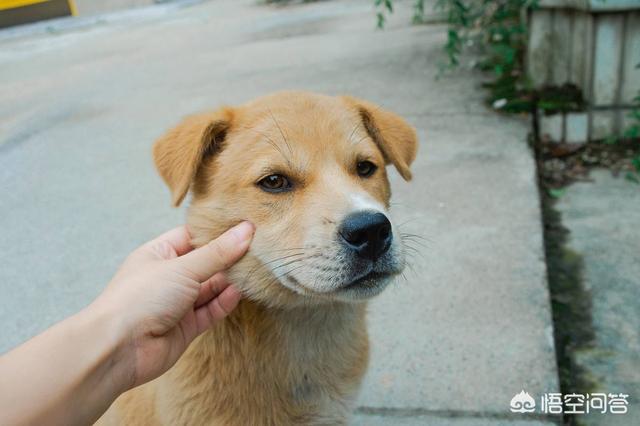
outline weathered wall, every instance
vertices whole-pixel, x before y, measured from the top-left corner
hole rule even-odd
[[[640,0],[606,1],[571,1],[550,0],[541,2],[541,7],[530,12],[530,25],[529,46],[527,54],[527,70],[533,84],[538,88],[550,85],[559,86],[570,82],[581,88],[589,109],[583,113],[573,113],[565,117],[542,118],[542,127],[553,139],[579,142],[588,139],[601,139],[613,135],[620,135],[628,125],[628,111],[635,97],[640,91],[640,40]]]

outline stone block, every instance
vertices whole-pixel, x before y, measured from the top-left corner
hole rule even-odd
[[[623,36],[623,28],[624,18],[622,14],[608,15],[595,16],[595,44],[593,90],[593,104],[597,106],[614,105],[617,101],[617,97],[619,81]]]
[[[564,140],[564,130],[563,132],[564,122],[563,124],[564,119],[562,114],[546,115],[542,113],[539,113],[539,123],[540,127],[539,131],[541,136],[545,136],[549,138],[555,142],[560,142]]]
[[[623,63],[621,89],[620,95],[621,95],[620,103],[626,105],[632,104],[634,98],[640,94],[640,12],[632,12],[627,17]]]
[[[581,112],[579,113],[568,113],[565,118],[565,142],[570,143],[583,143],[588,141],[588,112]]]
[[[593,111],[592,114],[590,134],[590,140],[602,140],[616,135],[616,129],[615,125],[616,119],[616,111]]]

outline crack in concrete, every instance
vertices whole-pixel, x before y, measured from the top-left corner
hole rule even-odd
[[[355,413],[363,415],[374,415],[386,417],[394,417],[398,418],[407,417],[430,416],[445,418],[467,418],[501,420],[513,420],[530,421],[534,420],[547,421],[558,423],[563,419],[560,415],[535,413],[526,413],[522,414],[518,413],[452,410],[439,410],[420,408],[371,407],[361,406],[356,408]]]
[[[576,360],[577,353],[593,348],[594,330],[592,315],[591,292],[585,287],[583,273],[584,266],[582,256],[568,248],[569,230],[563,226],[561,213],[555,208],[555,200],[547,194],[548,188],[541,174],[542,160],[541,148],[536,135],[530,140],[536,159],[543,224],[543,234],[545,250],[545,259],[551,303],[557,366],[559,376],[561,393],[565,395],[573,393],[583,394],[594,392],[597,388],[598,383]],[[574,415],[564,414],[564,424],[573,426],[582,425],[581,419]],[[537,125],[534,120],[534,136],[537,132]]]

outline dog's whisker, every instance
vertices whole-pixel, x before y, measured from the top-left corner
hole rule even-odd
[[[288,255],[279,257],[266,262],[263,262],[261,266],[267,266],[280,261],[294,257],[304,256],[306,254],[303,252],[300,252]]]
[[[273,143],[275,143],[275,142],[268,134],[264,132],[248,126],[243,126],[244,129],[252,131],[257,134],[264,137],[265,138],[269,141]]]
[[[307,260],[307,258],[303,258],[299,259],[295,259],[284,263],[279,265],[272,268],[270,268],[272,272],[284,267]]]
[[[274,279],[267,285],[270,286],[278,282],[287,275],[293,272],[294,271],[299,269],[305,266],[306,265],[299,265],[289,270],[274,277]]]
[[[411,237],[423,240],[427,240],[428,241],[429,239],[421,235],[413,233],[401,232],[401,236],[406,237]]]
[[[290,248],[280,249],[275,250],[271,250],[265,253],[266,254],[274,253],[279,252],[286,251],[299,250],[303,250],[315,248],[315,246],[311,246],[306,246]]]
[[[352,138],[354,135],[356,131],[360,125],[360,121],[358,120],[354,126],[347,140],[348,142],[352,142]]]
[[[284,260],[288,258],[295,257],[295,259],[293,259],[271,268],[269,268],[272,273],[278,269],[295,264],[296,263],[311,259],[320,255],[319,253],[313,253],[309,254],[303,253],[298,253],[293,255],[283,256],[279,258],[269,262],[258,265],[255,269],[272,264],[276,262]]]
[[[415,256],[419,256],[421,260],[426,260],[426,258],[424,252],[415,247],[414,247],[406,242],[404,242],[404,247],[407,249],[406,254],[407,256],[412,258],[412,260],[415,260]]]
[[[287,147],[291,156],[293,156],[293,151],[291,146],[282,128],[276,119],[271,109],[269,109],[269,113],[273,121],[281,135],[283,140]]]
[[[247,275],[244,280],[245,284],[248,282],[252,275],[262,268],[271,264],[287,259],[294,258],[294,259],[285,262],[274,267],[268,268],[272,273],[278,269],[289,266],[293,264],[317,257],[322,255],[321,253],[316,251],[317,252],[309,253],[302,252],[280,257],[276,259],[271,260],[267,262],[262,262],[251,270]]]
[[[306,265],[300,265],[295,267],[290,269],[290,270],[283,273],[276,277],[279,280],[283,277],[289,274],[290,274],[296,270],[297,270],[305,266]]]
[[[401,229],[400,228],[409,223],[414,222],[420,219],[419,217],[415,217],[408,219],[401,223],[397,225],[397,228]],[[403,203],[391,203],[391,205],[401,205],[405,203]]]
[[[329,267],[323,266],[309,265],[310,269],[315,270],[322,272],[326,272],[330,271],[337,272],[341,271],[341,268],[339,267]]]
[[[280,153],[281,155],[289,165],[291,168],[292,164],[290,158],[286,155],[278,144],[268,135],[266,133],[253,128],[247,127],[243,127],[248,130],[252,131],[264,137],[267,143]],[[284,141],[287,146],[290,155],[292,155],[292,151],[290,146],[288,142],[284,138]]]
[[[405,244],[405,248],[415,254],[422,254],[421,251],[414,247],[408,244]]]
[[[402,242],[405,247],[414,249],[419,252],[418,248],[426,249],[427,247],[419,242],[414,240],[408,239],[403,239]],[[416,246],[413,245],[415,244]]]
[[[370,137],[368,133],[367,133],[355,142],[354,145],[358,145],[359,144],[365,140]]]
[[[404,242],[412,242],[424,248],[428,248],[427,244],[425,243],[432,243],[432,241],[426,238],[417,235],[405,234],[401,234],[401,240]]]
[[[255,273],[263,267],[274,263],[280,261],[290,258],[295,257],[304,256],[305,254],[304,252],[296,253],[279,257],[274,259],[272,259],[266,262],[261,262],[249,271],[246,275],[243,281],[246,284],[253,275]]]
[[[412,249],[421,254],[423,254],[423,251],[429,249],[429,247],[425,245],[415,241],[409,240],[403,240],[402,243],[405,248]]]
[[[413,274],[415,274],[415,270],[413,264],[410,262],[406,262],[406,265]]]

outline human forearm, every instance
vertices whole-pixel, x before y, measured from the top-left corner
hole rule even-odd
[[[248,249],[255,228],[249,222],[243,222],[204,246],[194,250],[190,244],[190,237],[185,227],[178,227],[145,244],[130,255],[104,291],[90,307],[56,325],[0,358],[0,425],[35,424],[86,425],[94,422],[122,392],[160,376],[174,364],[195,338],[233,310],[240,299],[240,294],[226,279],[223,271],[242,257]]]
[[[0,424],[65,424],[89,424],[95,421],[121,393],[132,385],[134,372],[130,366],[135,365],[129,357],[132,351],[127,348],[126,335],[116,322],[117,317],[95,306],[91,306],[56,325],[0,358]]]

